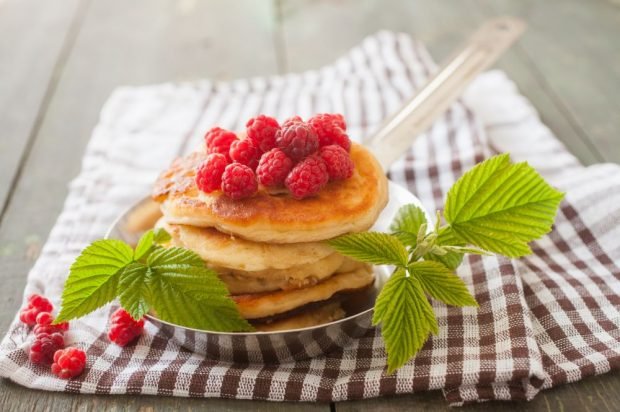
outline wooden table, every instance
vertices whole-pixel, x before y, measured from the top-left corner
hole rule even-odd
[[[365,36],[383,28],[408,32],[426,43],[436,59],[440,60],[485,18],[503,13],[522,17],[530,24],[527,34],[500,63],[539,111],[543,120],[583,163],[620,162],[620,0],[387,0],[291,0],[287,1],[229,0],[0,0],[0,285],[0,334],[4,334],[20,304],[27,274],[63,204],[69,181],[79,172],[81,156],[104,100],[119,85],[191,80],[206,77],[220,80],[316,68],[333,60]],[[414,407],[440,411],[447,407],[439,392],[334,404],[286,404],[259,402],[120,396],[80,396],[32,391],[0,379],[0,410],[144,410],[174,408],[183,409],[306,411],[398,410]],[[543,392],[529,404],[481,404],[470,409],[491,410],[499,407],[509,410],[616,410],[620,400],[620,373],[613,373]]]

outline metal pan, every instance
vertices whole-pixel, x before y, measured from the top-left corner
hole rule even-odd
[[[349,344],[351,340],[366,334],[371,327],[372,310],[376,297],[390,274],[392,269],[384,266],[375,266],[375,282],[372,287],[347,298],[342,304],[347,316],[343,319],[314,327],[274,332],[229,333],[198,330],[169,323],[147,314],[147,319],[158,327],[173,340],[190,350],[218,360],[237,362],[273,363],[304,359],[320,355]],[[372,230],[387,231],[398,209],[405,204],[415,204],[423,209],[421,202],[407,190],[391,182],[389,182],[389,201]],[[132,217],[136,211],[143,210],[151,201],[148,197],[130,208],[116,220],[106,235],[106,238],[119,239],[131,244],[136,244],[143,231],[135,231]],[[427,219],[431,220],[431,216],[427,214]]]
[[[342,303],[347,315],[343,319],[313,327],[273,332],[227,333],[199,330],[168,323],[150,315],[145,316],[171,338],[187,349],[216,360],[247,363],[280,363],[320,356],[337,348],[346,347],[352,340],[370,333],[373,308],[377,295],[389,277],[392,267],[375,266],[375,285]],[[415,137],[424,131],[461,93],[466,85],[479,73],[490,66],[523,32],[525,25],[518,19],[503,17],[486,22],[469,40],[461,50],[454,55],[401,110],[387,120],[379,132],[365,142],[386,169],[393,162],[410,146]],[[116,220],[108,232],[106,238],[120,239],[134,245],[140,236],[158,216],[158,211],[150,199],[143,199],[129,209]],[[399,207],[405,204],[413,203],[425,210],[419,200],[407,190],[391,182],[389,186],[389,201],[372,230],[387,231],[390,223]],[[135,215],[148,216],[141,222],[136,222]],[[428,221],[433,221],[432,217],[426,212]]]

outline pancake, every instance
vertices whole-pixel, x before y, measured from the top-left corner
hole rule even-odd
[[[195,168],[206,158],[204,153],[196,152],[175,161],[156,181],[152,195],[153,199],[162,204],[162,210],[167,222],[202,227],[213,227],[222,232],[233,234],[255,242],[285,243],[313,242],[332,238],[345,233],[365,231],[371,227],[387,203],[387,179],[381,166],[370,152],[361,145],[353,144],[350,153],[355,166],[353,176],[347,180],[329,182],[315,197],[297,200],[286,194],[272,195],[263,190],[249,199],[233,200],[218,191],[208,194],[199,191],[195,183]]]
[[[220,278],[226,285],[229,291],[233,295],[269,292],[280,290],[290,290],[303,288],[314,285],[333,274],[347,272],[357,269],[363,264],[335,253],[314,263],[278,270],[268,270],[257,272],[248,272],[231,270],[226,268],[212,268],[218,272]]]
[[[283,313],[313,302],[319,302],[329,299],[337,293],[359,290],[371,284],[375,280],[371,265],[363,265],[362,267],[350,272],[336,274],[315,285],[300,289],[253,294],[230,296],[236,303],[242,316],[246,319],[259,319]]]
[[[190,249],[197,253],[201,258],[214,266],[238,270],[255,272],[270,269],[287,269],[291,267],[311,264],[334,253],[333,249],[324,243],[320,242],[280,244],[259,243],[232,236],[221,232],[213,228],[200,228],[184,225],[170,224],[161,220],[157,223],[170,233],[174,245]]]
[[[344,318],[345,312],[341,307],[339,302],[332,302],[312,309],[306,310],[301,313],[282,319],[266,323],[254,323],[253,325],[256,330],[262,332],[266,332],[297,329],[315,326],[335,321]]]

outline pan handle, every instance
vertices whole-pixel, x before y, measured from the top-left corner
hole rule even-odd
[[[464,89],[478,74],[492,65],[524,32],[526,25],[522,20],[512,17],[499,17],[485,22],[436,74],[429,79],[413,98],[404,105],[402,109],[386,120],[378,132],[364,142],[372,150],[379,161],[386,170],[395,161],[408,149],[418,135],[425,131],[462,93]]]

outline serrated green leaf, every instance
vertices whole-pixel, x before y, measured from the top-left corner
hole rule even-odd
[[[252,331],[252,327],[246,320],[242,318],[234,301],[228,297],[228,291],[225,285],[218,277],[216,273],[206,267],[201,258],[195,253],[189,250],[176,247],[155,250],[148,258],[147,263],[152,273],[148,278],[150,294],[154,298],[149,303],[160,319],[192,328],[215,331]]]
[[[478,306],[476,300],[470,293],[462,279],[455,274],[448,268],[440,263],[432,261],[419,261],[412,263],[409,267],[410,273],[419,280],[424,292],[435,299],[450,305],[462,307],[465,306]]]
[[[418,279],[412,276],[407,276],[406,271],[399,267],[390,278],[381,291],[375,304],[373,319],[373,325],[381,324],[381,333],[386,346],[388,357],[388,374],[402,366],[418,352],[426,341],[431,333],[437,334],[438,328],[437,322],[433,311]]]
[[[430,253],[425,255],[424,259],[428,261],[434,261],[439,263],[453,270],[457,268],[461,263],[463,259],[463,253],[449,252],[444,255],[439,255]]]
[[[148,312],[149,308],[148,300],[153,298],[149,298],[149,289],[148,284],[151,273],[150,268],[139,262],[133,262],[122,269],[120,273],[118,295],[121,305],[135,320],[139,320]]]
[[[149,230],[142,235],[137,244],[134,251],[134,257],[133,259],[137,261],[146,257],[150,253],[152,248],[154,244],[154,230]]]
[[[58,323],[80,317],[85,315],[113,300],[116,296],[120,270],[133,260],[133,250],[128,245],[121,241],[115,240],[99,240],[86,247],[70,268],[70,272],[64,287],[60,312],[54,321]]]
[[[532,253],[527,243],[538,238],[550,231],[560,202],[564,195],[552,187],[531,167],[526,163],[511,164],[508,154],[495,156],[479,164],[463,175],[448,192],[444,215],[454,234],[464,241],[484,249],[510,257],[519,257]]]
[[[472,254],[488,256],[492,256],[495,255],[491,252],[486,251],[476,247],[462,246],[443,246],[441,248],[449,252],[453,252],[461,254]]]
[[[413,204],[408,204],[401,207],[398,211],[390,227],[391,232],[404,244],[413,248],[417,245],[417,239],[420,231],[420,227],[428,221],[423,210]]]
[[[155,228],[157,229],[150,230],[144,233],[141,237],[134,251],[134,260],[137,261],[144,259],[162,244],[168,242],[171,238],[170,234],[162,228]]]
[[[326,241],[329,245],[342,254],[361,261],[369,263],[406,266],[408,261],[408,253],[404,245],[395,237],[386,233],[372,232],[364,232],[345,235]]]
[[[424,259],[438,262],[453,270],[457,268],[461,263],[463,259],[463,253],[448,251],[448,253],[441,255],[430,253],[424,255]],[[464,246],[465,242],[455,236],[449,226],[440,230],[436,240],[436,245],[441,246]]]
[[[155,228],[153,231],[154,234],[153,241],[156,244],[164,244],[170,241],[171,240],[171,236],[165,229],[161,228]]]

